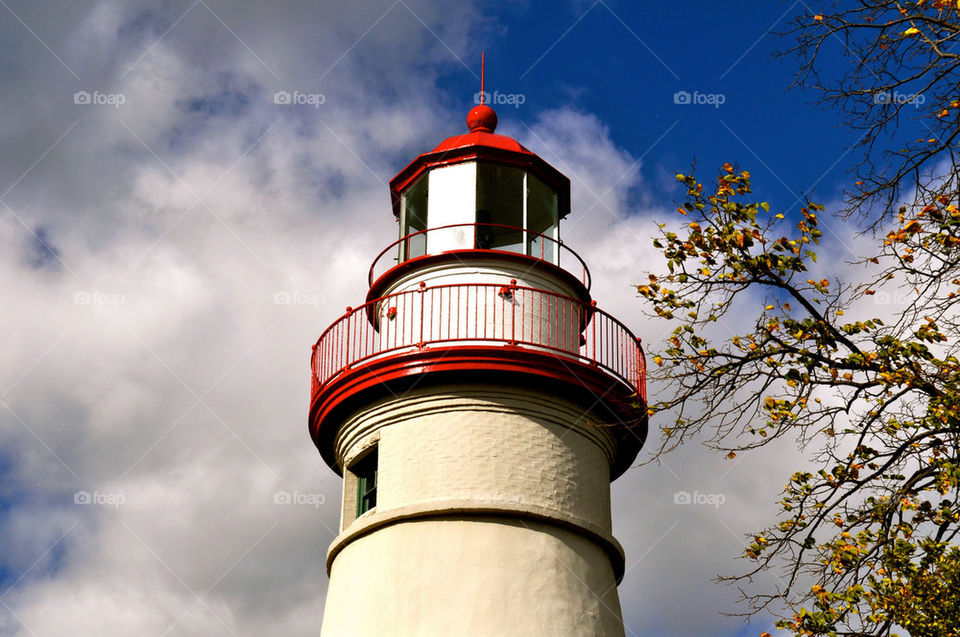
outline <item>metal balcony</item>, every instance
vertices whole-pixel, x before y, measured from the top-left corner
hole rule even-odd
[[[344,375],[389,359],[425,355],[432,349],[507,348],[514,354],[521,353],[538,357],[538,364],[569,368],[582,365],[605,372],[621,385],[621,389],[639,396],[645,405],[645,358],[639,339],[618,320],[590,303],[550,291],[511,284],[481,283],[459,283],[417,288],[376,298],[356,308],[350,308],[323,333],[312,349],[312,391],[314,402],[325,388]]]

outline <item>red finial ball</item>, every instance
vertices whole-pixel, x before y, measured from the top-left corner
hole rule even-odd
[[[496,128],[498,121],[495,111],[490,107],[484,104],[479,104],[471,109],[468,114],[466,120],[467,125],[470,132],[485,132],[492,133]]]

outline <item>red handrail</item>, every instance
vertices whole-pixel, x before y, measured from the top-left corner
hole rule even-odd
[[[546,290],[516,285],[490,283],[462,283],[420,287],[377,298],[347,312],[324,331],[312,349],[312,386],[314,395],[340,374],[359,364],[388,355],[418,351],[435,344],[456,345],[499,344],[553,355],[560,360],[569,359],[601,368],[634,390],[645,400],[645,358],[639,339],[620,321],[595,306],[572,297]]]
[[[371,286],[377,277],[376,272],[377,266],[381,259],[391,251],[412,238],[421,235],[426,235],[431,232],[461,227],[473,227],[498,228],[518,231],[523,233],[525,246],[527,236],[533,236],[541,239],[540,256],[505,250],[474,248],[463,248],[467,250],[486,252],[506,252],[512,254],[518,254],[559,266],[561,252],[572,256],[578,261],[581,267],[580,280],[589,292],[591,285],[591,276],[585,261],[573,250],[561,241],[548,236],[518,227],[500,224],[480,223],[464,223],[460,224],[452,224],[418,231],[407,235],[390,244],[376,256],[370,268],[367,282]],[[544,242],[550,242],[556,246],[556,257],[554,262],[545,258]],[[403,263],[417,257],[409,257],[409,242],[407,252]],[[398,264],[402,263],[397,256]]]

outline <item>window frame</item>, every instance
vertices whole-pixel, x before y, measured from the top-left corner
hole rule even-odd
[[[356,514],[358,518],[365,513],[376,508],[378,484],[378,450],[376,446],[354,462],[350,469],[357,479]]]
[[[532,235],[541,235],[552,240],[551,252],[552,258],[543,260],[558,265],[560,260],[559,239],[559,225],[558,193],[547,183],[529,171],[525,169],[524,178],[523,227],[524,231],[524,255],[536,258],[541,258],[533,254],[533,242]],[[529,208],[531,196],[531,188],[529,178],[531,176],[551,193],[552,200],[550,225],[551,231],[546,233],[538,233],[532,230],[529,217]]]
[[[506,165],[491,161],[477,161],[474,212],[473,220],[475,228],[474,248],[485,249],[526,255],[527,233],[526,228],[527,188],[527,176],[529,171],[521,167]],[[505,219],[497,219],[505,212],[497,206],[489,206],[487,186],[493,186],[495,190],[504,190],[506,180],[495,178],[503,175],[497,173],[502,170],[515,171],[521,177],[516,190],[520,200],[519,210],[511,211],[519,213],[519,225],[516,221],[504,223]],[[515,243],[503,243],[504,237],[510,235],[513,231],[498,227],[482,228],[484,224],[514,228],[519,229],[519,240]],[[490,215],[490,219],[481,221],[480,214],[484,210]],[[485,181],[484,170],[491,170],[490,178]],[[496,243],[490,247],[481,247],[481,243]],[[514,245],[518,249],[509,249]],[[485,188],[480,188],[482,182]]]
[[[422,256],[427,253],[426,241],[427,237],[426,233],[418,235],[417,241],[423,241],[422,254],[415,254],[411,256],[411,242],[410,235],[423,231],[429,231],[430,227],[429,223],[429,182],[430,172],[427,172],[411,184],[401,195],[401,199],[399,223],[400,239],[398,261],[399,264],[417,256]],[[408,208],[408,204],[415,191],[418,187],[423,187],[422,217],[423,227],[411,232]]]

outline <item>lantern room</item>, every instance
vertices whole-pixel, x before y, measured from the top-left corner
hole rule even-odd
[[[565,176],[511,138],[494,133],[497,121],[494,110],[481,104],[470,111],[467,118],[469,133],[448,138],[433,150],[418,157],[391,181],[393,208],[400,225],[397,259],[400,263],[422,256],[439,254],[453,250],[490,250],[515,253],[558,265],[561,257],[559,247],[559,220],[569,213],[570,183]]]

